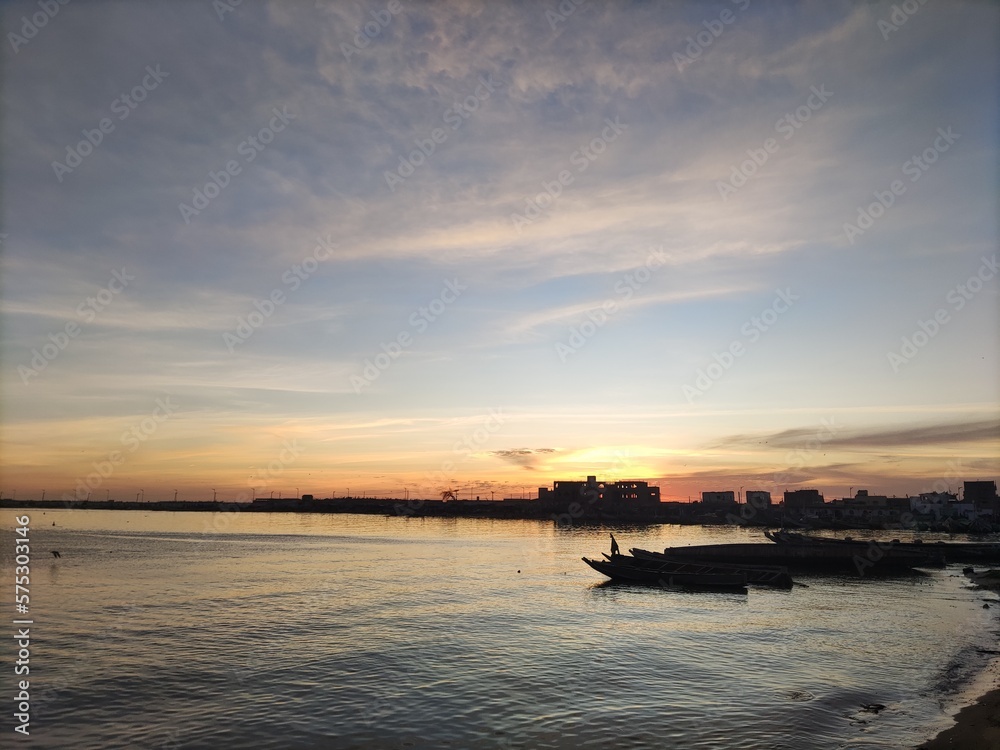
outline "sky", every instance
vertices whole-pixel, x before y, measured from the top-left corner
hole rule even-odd
[[[4,3],[0,167],[0,493],[18,498],[225,499],[301,494],[430,497],[453,487],[464,497],[524,497],[560,478],[642,479],[660,484],[664,499],[696,499],[701,491],[818,488],[830,499],[865,487],[873,494],[914,494],[1000,476],[999,308],[997,258],[1000,6],[986,2],[585,2],[245,1],[108,2]]]

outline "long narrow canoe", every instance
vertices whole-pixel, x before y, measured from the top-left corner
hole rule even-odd
[[[583,561],[592,568],[613,580],[656,585],[673,588],[677,587],[703,590],[726,591],[746,594],[746,580],[744,575],[730,572],[723,573],[663,572],[639,567],[625,563],[595,560],[582,557]]]
[[[860,574],[873,571],[906,569],[938,564],[936,556],[919,551],[899,550],[887,552],[885,547],[875,544],[847,545],[825,544],[798,544],[737,543],[729,544],[698,545],[666,548],[663,554],[670,559],[695,560],[711,564],[722,563],[746,565],[785,566],[792,568],[818,568],[852,570]]]
[[[911,542],[902,542],[896,539],[889,541],[879,541],[878,544],[886,546],[894,550],[900,550],[941,557],[943,561],[960,563],[973,562],[1000,562],[1000,543],[990,542],[953,542],[916,540]],[[870,545],[872,540],[852,539],[839,539],[808,535],[786,531],[764,532],[768,539],[779,544],[824,544],[847,545]]]
[[[744,573],[748,584],[763,585],[790,589],[794,583],[787,567],[783,566],[772,566],[722,563],[703,563],[698,561],[670,558],[661,553],[635,548],[630,550],[632,557],[620,556],[615,559],[623,559],[641,567],[651,567],[659,565],[675,569],[680,572],[689,570],[693,567],[700,570],[715,572],[737,572]]]

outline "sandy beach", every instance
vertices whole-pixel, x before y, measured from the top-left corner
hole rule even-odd
[[[920,746],[919,750],[971,749],[982,750],[1000,750],[1000,689],[994,689],[979,699],[976,703],[961,710],[956,716],[956,724],[930,741]]]

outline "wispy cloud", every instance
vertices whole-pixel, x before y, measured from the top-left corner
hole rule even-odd
[[[511,463],[524,469],[532,471],[538,470],[539,466],[539,458],[543,457],[547,457],[558,452],[557,449],[551,448],[520,448],[518,449],[510,449],[490,451],[490,455]]]
[[[856,450],[862,451],[899,449],[909,447],[934,446],[949,448],[958,445],[984,443],[1000,443],[1000,419],[991,418],[944,423],[931,423],[887,429],[847,430],[824,439],[823,444],[825,449]],[[748,447],[781,450],[800,447],[816,436],[816,427],[808,428],[794,428],[774,433],[733,435],[715,443],[713,447]]]
[[[997,286],[993,279],[900,374],[884,366],[885,353],[936,311],[996,247],[997,73],[996,5],[976,2],[929,4],[887,40],[876,27],[892,3],[806,2],[784,10],[752,2],[698,60],[680,70],[673,59],[706,18],[700,4],[583,4],[555,34],[542,7],[516,2],[407,3],[364,49],[343,53],[372,10],[363,2],[296,3],[246,0],[221,22],[210,3],[70,4],[23,49],[3,48],[3,245],[0,249],[0,384],[5,464],[13,454],[19,484],[63,475],[62,454],[49,454],[45,431],[60,429],[60,450],[88,456],[93,430],[141,413],[152,395],[181,394],[188,411],[169,425],[187,447],[148,445],[148,472],[175,466],[172,456],[210,452],[212,482],[243,471],[239,440],[256,452],[255,431],[301,429],[321,446],[294,468],[318,476],[355,476],[384,458],[375,474],[413,477],[443,461],[462,421],[497,403],[516,416],[490,446],[498,460],[469,461],[463,471],[534,472],[542,479],[604,461],[614,446],[637,446],[641,472],[673,472],[677,462],[701,452],[699,470],[726,472],[738,451],[750,462],[812,434],[801,425],[824,414],[853,415],[846,428],[825,444],[831,466],[853,465],[856,455],[920,453],[930,467],[936,445],[979,456],[994,438],[997,405]],[[889,184],[938,128],[951,126],[963,135],[855,247],[844,243],[843,223]],[[695,406],[680,391],[698,370],[719,361],[780,287],[801,296],[794,308],[728,368]],[[123,267],[137,278],[26,385],[19,369],[75,319],[77,307]],[[414,328],[410,320],[456,277],[469,291],[426,327],[363,394],[354,393],[348,378]],[[622,312],[570,362],[552,353],[569,328],[609,298]],[[277,289],[288,299],[231,353],[222,338]],[[669,260],[628,300],[617,298],[615,284],[655,247]],[[122,120],[110,107],[156,64],[169,75]],[[115,126],[61,181],[53,170],[104,118]],[[284,275],[308,259],[320,236],[337,247],[292,293]],[[786,137],[776,127],[822,85],[834,94]],[[556,181],[564,188],[521,232],[510,220]],[[33,0],[14,0],[0,10],[7,22],[38,10]],[[738,167],[751,174],[725,202],[717,187]],[[393,190],[386,180],[402,159],[418,166]],[[267,134],[275,107],[295,115],[284,130]],[[627,126],[614,142],[599,141],[607,118]],[[185,223],[178,209],[201,192],[199,213]],[[488,99],[473,96],[487,75],[497,84]],[[770,138],[779,145],[761,165],[753,160]],[[227,449],[212,449],[210,436],[224,433]],[[553,454],[522,445],[566,445]]]

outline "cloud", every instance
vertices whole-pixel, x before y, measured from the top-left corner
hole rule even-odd
[[[367,438],[362,459],[419,473],[431,432],[446,442],[447,425],[393,424],[430,413],[477,414],[486,402],[526,416],[552,409],[560,418],[532,417],[532,441],[578,447],[581,424],[591,439],[579,451],[523,448],[497,452],[505,470],[574,471],[628,440],[648,446],[643,471],[666,470],[670,458],[656,451],[711,444],[731,452],[698,466],[724,472],[734,450],[794,448],[816,436],[801,420],[823,409],[888,409],[883,426],[839,432],[824,447],[891,455],[895,451],[991,444],[997,429],[963,415],[995,406],[998,350],[993,281],[898,375],[885,367],[885,352],[930,316],[995,246],[996,76],[996,5],[985,3],[929,3],[886,41],[876,25],[891,3],[806,2],[786,8],[751,2],[696,61],[680,70],[673,60],[714,14],[696,3],[582,4],[553,31],[543,5],[498,1],[407,2],[362,49],[343,50],[386,4],[254,0],[219,18],[210,3],[89,3],[69,6],[18,51],[3,47],[4,134],[1,361],[4,419],[30,438],[32,456],[46,455],[46,430],[63,423],[68,452],[108,419],[139,414],[164,391],[183,395],[192,430],[210,440],[226,422],[244,428],[305,420],[337,447],[326,466],[353,465],[352,438]],[[853,247],[845,244],[842,227],[944,126],[963,136]],[[802,299],[692,406],[680,389],[743,335],[740,328],[767,305],[772,289],[791,287]],[[122,267],[137,278],[25,387],[17,373]],[[61,182],[51,164],[113,112],[110,105],[157,64],[169,75]],[[621,312],[565,363],[553,349],[592,309],[612,298]],[[436,297],[445,279],[459,278],[470,290],[422,331],[409,318]],[[286,300],[231,354],[223,339],[277,290]],[[774,137],[781,147],[723,202],[717,185]],[[626,301],[614,287],[656,247],[670,260]],[[564,170],[574,178],[522,232],[511,221]],[[240,170],[188,224],[178,212],[234,159]],[[785,140],[775,121],[802,106],[814,85],[834,94]],[[385,180],[437,127],[447,135],[395,190]],[[296,116],[250,162],[238,148],[268,125],[275,107]],[[337,249],[294,291],[285,275],[312,255],[319,237],[329,237]],[[452,126],[445,120],[486,75],[498,85]],[[388,356],[392,362],[361,395],[348,378]],[[578,158],[616,117],[625,131],[582,163]],[[34,0],[13,0],[2,7],[7,20],[38,10]],[[401,332],[412,341],[397,357],[388,354]],[[962,393],[963,405],[941,403],[940,392]],[[924,415],[943,424],[891,425]],[[382,447],[374,437],[392,431],[400,440]],[[44,467],[53,478],[63,472],[56,458]]]
[[[920,424],[907,427],[875,428],[830,434],[816,428],[794,428],[773,433],[732,435],[714,443],[712,447],[725,448],[760,448],[780,450],[805,448],[809,442],[819,440],[824,449],[856,450],[860,451],[898,449],[910,447],[937,446],[946,447],[955,445],[1000,442],[1000,418],[974,419],[945,423]]]
[[[537,461],[538,457],[558,453],[557,449],[551,448],[537,448],[533,449],[525,448],[520,449],[511,449],[491,451],[491,455],[531,471],[538,470],[539,466]]]

